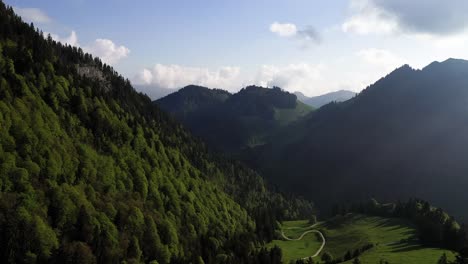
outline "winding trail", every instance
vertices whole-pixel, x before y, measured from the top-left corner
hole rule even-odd
[[[324,247],[326,243],[326,240],[323,234],[318,230],[309,230],[302,233],[300,237],[295,239],[291,238],[290,238],[285,235],[283,230],[281,230],[281,234],[284,239],[290,241],[296,241],[300,240],[306,235],[310,233],[318,233],[322,240],[322,243],[320,247],[316,252],[315,254],[311,256],[305,257],[302,259],[306,259],[316,257],[320,254]],[[289,227],[288,230],[293,229],[303,229],[305,228],[299,227]],[[318,224],[315,224],[313,225],[304,229],[309,229],[314,227]]]

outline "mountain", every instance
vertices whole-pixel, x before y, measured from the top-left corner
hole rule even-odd
[[[217,149],[229,152],[238,152],[242,149],[263,144],[273,132],[289,124],[298,120],[313,110],[296,99],[296,96],[277,88],[264,88],[256,86],[251,86],[241,89],[238,93],[232,94],[222,90],[195,86],[187,86],[177,92],[155,101],[158,106],[174,115],[176,119],[180,121],[189,128],[192,132]]]
[[[293,93],[295,94],[293,95],[296,95],[297,99],[298,100],[304,103],[307,99],[310,99],[310,97],[308,97],[301,92],[297,91]]]
[[[329,103],[334,102],[342,102],[350,99],[356,95],[356,93],[351,91],[343,90],[338,90],[340,91],[331,92],[323,95],[312,97],[308,97],[303,94],[300,92],[296,92],[294,93],[300,101],[310,106],[315,108],[319,108]]]
[[[166,96],[162,99],[156,101],[156,104],[164,110],[175,115],[179,118],[185,119],[187,116],[200,111],[205,111],[218,106],[227,100],[231,95],[229,92],[218,89],[211,89],[204,87],[193,85],[189,85],[173,93]]]
[[[225,158],[209,150],[169,116],[154,105],[148,97],[135,91],[128,80],[119,75],[114,69],[76,47],[61,44],[42,34],[32,25],[25,24],[13,10],[0,2],[0,243],[0,259],[6,263],[258,263],[275,263],[281,253],[276,249],[268,250],[261,245],[273,238],[278,221],[307,217],[314,212],[310,202],[281,194],[270,190],[260,175],[239,163]]]
[[[407,65],[397,69],[363,91],[357,96],[345,102],[326,105],[283,130],[267,144],[260,147],[245,159],[267,175],[272,176],[271,180],[279,185],[312,198],[325,209],[328,205],[372,197],[393,201],[410,197],[422,197],[435,205],[443,207],[450,213],[468,219],[466,205],[468,201],[466,190],[468,180],[468,61],[451,59],[443,62],[435,62],[420,70],[413,69]]]
[[[163,88],[155,85],[137,84],[139,85],[133,85],[136,90],[143,93],[147,95],[152,99],[155,100],[164,97],[176,91],[172,89]]]

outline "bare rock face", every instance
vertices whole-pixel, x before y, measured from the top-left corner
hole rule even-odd
[[[106,91],[110,91],[111,87],[109,80],[108,80],[100,69],[92,65],[77,65],[77,73],[81,76],[83,76],[89,78],[94,79],[102,83],[102,88]]]

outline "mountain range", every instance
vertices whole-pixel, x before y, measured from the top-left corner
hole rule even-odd
[[[468,231],[451,214],[467,221],[468,149],[468,61],[454,59],[432,63],[419,71],[405,64],[358,94],[342,91],[314,98],[287,92],[278,87],[268,88],[248,85],[236,93],[190,85],[155,101],[135,90],[130,82],[101,60],[78,47],[60,43],[31,24],[26,23],[0,0],[0,259],[6,263],[141,263],[164,264],[194,263],[198,264],[245,263],[249,264],[314,263],[318,258],[326,263],[361,263],[360,258],[367,262],[396,263],[440,263],[468,263]]]
[[[183,88],[174,93],[153,102],[164,110],[170,113],[179,121],[189,128],[193,133],[201,138],[213,148],[228,152],[238,152],[244,149],[264,144],[273,133],[293,122],[297,121],[314,109],[297,100],[295,95],[284,91],[279,88],[264,88],[256,86],[248,86],[233,94],[226,91],[191,85]]]
[[[370,197],[388,200],[404,199],[410,197],[422,197],[460,217],[468,217],[465,207],[468,202],[466,191],[468,184],[468,123],[468,61],[451,59],[442,62],[434,62],[420,70],[413,69],[407,65],[402,66],[366,89],[350,100],[340,103],[333,103],[326,105],[278,133],[269,143],[257,148],[245,159],[265,174],[275,183],[313,199],[321,205],[357,200]]]
[[[451,59],[443,62],[435,62],[418,71],[407,65],[398,68],[357,95],[344,91],[319,98],[336,98],[316,110],[304,105],[299,99],[305,102],[310,99],[288,93],[278,88],[246,87],[236,94],[200,87],[190,86],[155,102],[163,109],[169,112],[210,145],[225,152],[238,154],[248,164],[261,172],[273,183],[312,199],[326,211],[335,203],[360,200],[372,197],[390,201],[412,197],[422,197],[449,210],[452,214],[464,218],[468,216],[463,207],[468,201],[468,196],[464,195],[468,180],[464,175],[468,170],[468,113],[468,61]],[[353,96],[349,100],[338,102],[338,94]]]
[[[304,95],[304,94],[300,92],[296,92],[294,93],[297,97],[297,99],[306,104],[314,108],[318,108],[322,107],[322,106],[332,102],[342,102],[350,99],[356,95],[356,93],[351,91],[344,90],[340,90],[338,91],[332,92],[317,96],[313,97],[308,97]]]

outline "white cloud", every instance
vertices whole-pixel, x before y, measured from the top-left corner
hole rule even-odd
[[[100,57],[102,61],[108,64],[114,64],[121,60],[129,55],[130,51],[128,48],[122,45],[120,46],[116,45],[112,40],[106,39],[97,39],[92,43],[83,47],[84,51],[92,54],[95,56]]]
[[[443,36],[458,34],[468,29],[468,1],[464,0],[452,0],[448,2],[436,0],[350,0],[350,9],[351,15],[342,25],[343,32],[350,32],[360,34],[369,34],[373,33],[378,34],[401,33],[410,35],[417,34],[425,34]]]
[[[82,47],[84,51],[90,53],[95,56],[99,57],[104,62],[108,64],[115,64],[122,59],[127,57],[131,51],[128,48],[122,45],[116,45],[112,40],[106,39],[96,39],[95,41],[89,44]],[[14,7],[14,11],[27,21],[38,23],[50,23],[54,21],[41,10],[37,8],[24,8]],[[81,46],[79,43],[77,34],[73,29],[68,37],[62,37],[57,34],[45,32],[46,36],[48,34],[56,41],[73,46]]]
[[[111,65],[115,64],[121,60],[129,55],[130,51],[128,48],[122,45],[120,46],[116,45],[112,40],[106,39],[96,39],[95,41],[87,45],[82,47],[84,51],[89,53],[94,56],[98,57],[104,62]],[[73,46],[80,46],[76,32],[72,31],[68,37],[61,37],[56,34],[50,34],[52,38],[56,41]]]
[[[248,85],[254,84],[266,87],[278,86],[290,92],[299,91],[309,96],[313,96],[343,89],[355,91],[359,91],[403,64],[404,60],[389,51],[376,49],[365,49],[357,52],[348,57],[324,64],[295,63],[286,65],[261,65],[246,75],[242,75],[239,67],[223,67],[215,69],[211,69],[200,67],[189,67],[178,65],[169,65],[157,64],[152,68],[142,69],[132,80],[138,90],[144,92],[154,99],[158,98],[184,86],[192,84],[215,88],[219,88],[234,92]],[[349,67],[351,63],[353,67]]]
[[[393,70],[401,66],[405,63],[404,59],[394,54],[390,51],[382,49],[370,48],[366,49],[362,49],[355,54],[364,62],[383,70],[382,74],[389,71]]]
[[[38,8],[27,8],[13,7],[14,10],[16,14],[20,15],[23,19],[24,20],[29,22],[38,23],[44,24],[52,22],[52,19],[45,13],[40,9]]]
[[[240,81],[240,68],[236,67],[223,67],[213,70],[207,68],[195,67],[190,67],[172,64],[173,65],[156,64],[152,69],[144,68],[133,80],[136,85],[143,85],[152,86],[156,88],[177,89],[192,84],[210,87],[211,88],[221,88],[230,90],[235,89],[239,89],[242,84]]]
[[[163,88],[168,89],[177,89],[185,86],[191,84],[206,86],[212,88],[217,88],[226,89],[230,91],[236,91],[248,84],[254,84],[266,87],[278,86],[286,90],[293,91],[299,90],[311,92],[312,84],[321,78],[321,72],[324,66],[320,64],[316,65],[312,65],[305,63],[299,63],[282,66],[270,65],[262,65],[256,70],[256,74],[252,77],[246,76],[240,76],[240,67],[223,67],[213,70],[207,68],[193,67],[187,67],[179,65],[169,65],[157,64],[151,69],[145,68],[136,75],[133,81],[136,85],[142,85],[159,89]]]
[[[384,10],[373,4],[372,0],[351,0],[351,8],[353,15],[348,18],[342,25],[342,29],[344,32],[357,33],[355,34],[365,35],[373,33],[376,34],[389,34],[398,32],[399,30],[397,21],[395,17]]]
[[[258,71],[254,80],[254,84],[270,87],[277,86],[292,92],[297,91],[303,92],[307,94],[313,93],[315,88],[313,84],[317,82],[321,77],[324,66],[320,64],[318,65],[312,65],[305,63],[301,63],[297,64],[291,64],[284,66],[266,65],[262,65]]]
[[[64,44],[67,44],[73,46],[79,46],[78,37],[75,31],[72,31],[68,37],[60,37],[59,35],[50,33],[51,37],[56,41],[58,41]]]
[[[270,31],[276,34],[281,37],[286,38],[294,38],[302,41],[302,47],[308,47],[311,41],[317,43],[321,42],[321,37],[315,28],[311,26],[307,26],[303,29],[299,29],[295,24],[289,23],[283,23],[275,22],[270,25]]]
[[[291,37],[296,35],[297,33],[297,28],[295,24],[289,23],[281,23],[275,22],[270,25],[270,31],[277,34],[278,36],[283,37]]]
[[[136,82],[143,85],[147,85],[152,84],[153,76],[152,72],[151,71],[147,69],[143,69],[142,72],[139,73],[135,79]]]

